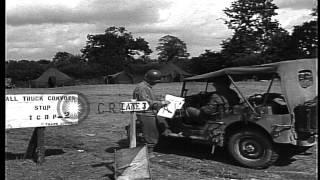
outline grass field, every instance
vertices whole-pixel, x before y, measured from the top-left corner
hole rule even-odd
[[[61,179],[79,179],[83,180],[92,179],[109,179],[112,177],[113,155],[113,149],[127,147],[125,127],[129,122],[129,114],[125,113],[98,113],[98,104],[102,103],[106,105],[111,102],[115,103],[130,100],[135,85],[84,85],[80,86],[75,86],[46,89],[34,89],[24,88],[10,89],[6,90],[6,94],[61,93],[66,93],[72,91],[82,92],[90,102],[90,112],[88,118],[77,125],[70,126],[50,127],[45,129],[46,161],[41,165],[37,165],[30,159],[25,160],[21,158],[26,150],[33,128],[17,129],[6,130],[5,147],[6,158],[5,161],[5,176],[7,180],[28,179]],[[239,166],[233,162],[223,149],[218,149],[214,155],[210,155],[210,147],[202,145],[196,145],[185,142],[176,142],[168,149],[150,153],[150,157],[151,171],[153,179],[181,179],[185,180],[210,179],[290,179],[298,180],[305,179],[317,179],[317,145],[309,150],[306,154],[301,155],[297,155],[289,159],[283,159],[277,162],[275,165],[263,170],[256,170],[244,168]],[[244,94],[247,96],[254,93],[261,93],[266,91],[267,87],[267,82],[239,82],[239,87],[244,90]],[[157,94],[165,94],[180,95],[181,83],[171,83],[169,84],[158,84],[154,88]],[[275,91],[280,90],[277,87]]]

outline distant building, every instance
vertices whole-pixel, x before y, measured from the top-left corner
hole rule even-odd
[[[155,69],[159,70],[162,74],[162,82],[178,82],[182,81],[186,77],[192,76],[194,74],[191,74],[183,70],[179,67],[176,65],[172,63],[151,63],[147,64],[129,64],[123,71],[110,75],[107,76],[108,80],[106,81],[110,84],[133,84],[138,83],[142,81],[144,77],[144,75],[148,70]]]

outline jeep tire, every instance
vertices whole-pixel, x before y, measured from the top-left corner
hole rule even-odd
[[[273,148],[273,144],[270,139],[260,132],[252,130],[244,130],[233,133],[229,137],[227,143],[227,147],[228,151],[233,158],[239,163],[244,166],[251,168],[257,169],[261,169],[266,168],[273,164],[278,158],[278,155]]]

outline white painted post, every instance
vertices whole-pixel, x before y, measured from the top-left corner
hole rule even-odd
[[[132,112],[130,112],[130,148],[132,148],[136,147],[136,117],[135,119],[136,115],[136,112],[134,111]],[[131,102],[136,102],[136,99],[132,99]]]

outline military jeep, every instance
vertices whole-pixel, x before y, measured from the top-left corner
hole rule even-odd
[[[305,150],[315,145],[318,131],[317,124],[317,59],[301,59],[260,65],[226,68],[217,71],[186,78],[182,85],[181,97],[185,97],[185,103],[183,109],[176,111],[174,118],[167,120],[171,130],[173,133],[169,135],[175,138],[186,138],[212,145],[212,154],[216,146],[220,146],[226,148],[230,155],[240,164],[247,167],[259,169],[266,168],[274,163],[278,158],[277,146],[283,144],[290,144],[299,149]],[[190,123],[186,117],[184,109],[189,106],[200,106],[207,100],[210,93],[214,92],[214,88],[210,84],[214,79],[225,75],[232,82],[232,86],[237,92],[242,99],[241,103],[232,107],[228,110],[220,109],[214,118],[208,119],[202,124],[196,124]],[[151,139],[159,138],[158,126],[154,117],[142,114],[137,114],[137,134],[147,141]],[[268,77],[269,84],[265,90],[251,90],[254,94],[246,95],[250,92],[244,87],[241,87],[236,80],[242,76],[251,77],[254,75],[261,77]]]

